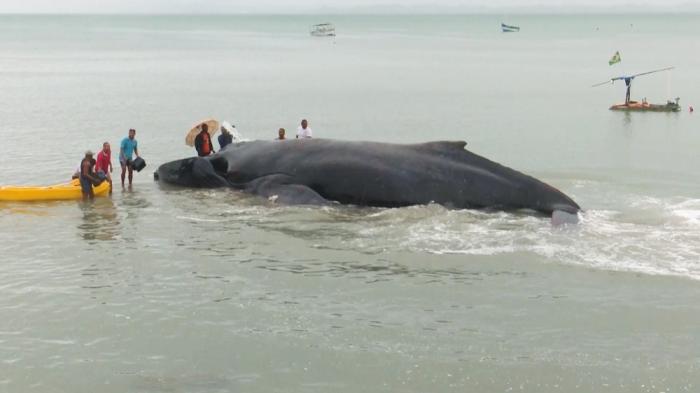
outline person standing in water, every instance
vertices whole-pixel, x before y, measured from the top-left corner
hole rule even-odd
[[[93,183],[98,184],[99,180],[95,175],[93,169],[95,165],[95,161],[93,157],[93,152],[89,150],[85,152],[85,156],[81,162],[80,167],[80,174],[79,178],[83,199],[83,200],[94,199]]]
[[[99,177],[101,172],[105,179],[109,182],[110,186],[110,194],[112,191],[112,182],[111,173],[113,170],[111,159],[111,148],[109,142],[104,142],[102,150],[97,154],[96,162],[95,166],[95,170]]]
[[[278,140],[284,140],[286,139],[285,134],[286,134],[286,130],[283,128],[279,128],[278,133],[278,138],[275,139]]]
[[[312,138],[312,129],[308,126],[308,122],[306,119],[302,119],[301,124],[298,128],[296,136],[297,139],[302,138]]]
[[[126,137],[121,141],[119,158],[121,166],[121,180],[122,188],[124,188],[125,180],[125,175],[128,169],[128,174],[129,186],[132,186],[133,174],[133,156],[134,154],[139,157],[137,140],[135,140],[135,129],[130,129],[127,137]]]

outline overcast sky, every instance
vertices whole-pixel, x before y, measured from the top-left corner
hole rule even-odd
[[[533,11],[580,10],[606,10],[631,11],[650,10],[697,11],[700,7],[700,0],[514,0],[331,0],[0,0],[0,13],[241,13],[252,12],[275,13],[314,12],[393,12],[495,12],[513,10]]]

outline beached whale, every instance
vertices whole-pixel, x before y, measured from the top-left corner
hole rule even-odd
[[[193,157],[170,162],[160,166],[154,176],[162,182],[190,187],[231,187],[286,204],[323,204],[334,202],[366,206],[391,207],[437,203],[450,208],[485,208],[503,210],[529,209],[549,215],[559,211],[576,217],[580,208],[573,200],[558,190],[534,178],[484,158],[465,149],[466,142],[433,142],[418,144],[400,144],[346,141],[323,139],[300,139],[281,141],[255,141],[232,144],[214,155],[203,158]]]

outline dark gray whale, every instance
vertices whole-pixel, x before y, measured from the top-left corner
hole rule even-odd
[[[288,204],[325,204],[331,201],[366,206],[391,207],[436,203],[452,208],[485,208],[503,210],[530,209],[550,215],[556,211],[576,215],[580,208],[573,200],[558,190],[536,179],[467,151],[465,142],[433,142],[409,145],[369,142],[356,142],[321,139],[304,139],[300,140],[244,142],[230,145],[216,154],[205,158],[186,158],[161,165],[154,176],[162,182],[189,187],[231,187]]]

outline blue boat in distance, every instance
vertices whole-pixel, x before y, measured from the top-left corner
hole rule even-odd
[[[520,31],[520,27],[518,26],[507,25],[503,23],[501,23],[502,32],[518,32]]]

